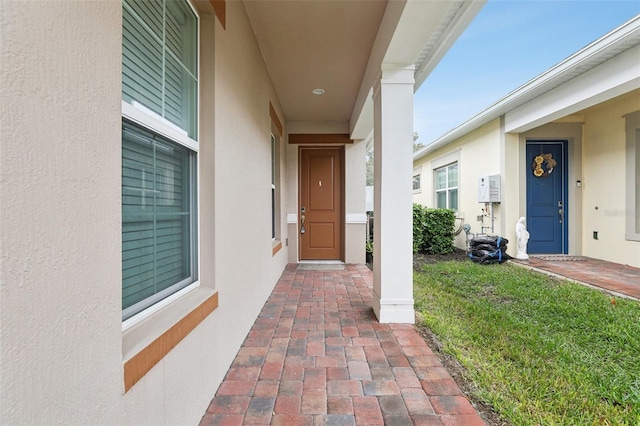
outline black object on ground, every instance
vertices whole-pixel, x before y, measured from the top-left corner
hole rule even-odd
[[[499,236],[479,236],[469,240],[469,258],[473,261],[480,264],[487,264],[502,263],[511,258],[506,252],[508,241],[507,239]]]

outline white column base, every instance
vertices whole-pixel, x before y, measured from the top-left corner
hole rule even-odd
[[[374,291],[372,304],[375,315],[380,323],[394,323],[415,324],[415,320],[414,299],[381,299]]]

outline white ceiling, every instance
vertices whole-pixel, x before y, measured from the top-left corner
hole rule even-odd
[[[405,64],[415,64],[425,70],[423,64],[433,59],[439,61],[446,51],[479,10],[484,1],[444,0],[305,0],[245,0],[244,5],[272,79],[287,122],[332,122],[344,123],[346,128],[353,129],[363,110],[370,110],[369,101],[371,84],[380,71],[381,64],[390,58]],[[312,90],[318,88],[325,89],[324,95],[313,95]]]
[[[360,1],[324,1],[305,0],[301,1],[245,1],[245,7],[272,78],[287,121],[349,121],[376,34],[387,4],[386,0]],[[325,88],[325,94],[319,96],[311,93],[314,88]]]

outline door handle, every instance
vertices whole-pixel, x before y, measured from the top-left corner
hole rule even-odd
[[[560,218],[560,223],[563,223],[564,215],[564,211],[563,209],[559,209],[558,214],[559,212]]]
[[[301,223],[304,223],[305,221],[305,215],[301,215]]]

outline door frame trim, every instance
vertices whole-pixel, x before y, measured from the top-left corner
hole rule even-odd
[[[569,139],[565,138],[527,138],[525,141],[525,170],[527,174],[525,176],[525,216],[528,221],[528,212],[529,204],[527,184],[528,174],[530,172],[526,157],[526,153],[528,145],[539,144],[545,145],[560,144],[562,151],[562,165],[563,169],[562,178],[562,197],[564,213],[564,220],[562,224],[562,243],[561,254],[569,254],[569,213],[570,209],[569,202],[569,175],[568,171],[569,159]]]
[[[341,165],[340,172],[341,176],[340,183],[340,201],[341,203],[339,217],[339,223],[341,239],[340,244],[340,251],[339,258],[333,260],[345,261],[346,231],[345,219],[346,183],[346,151],[344,145],[298,145],[297,155],[298,167],[297,186],[298,186],[296,207],[297,223],[296,221],[298,254],[297,254],[298,262],[305,261],[302,258],[302,249],[300,229],[300,214],[302,194],[301,177],[302,179],[302,167],[301,156],[302,150],[307,149],[325,150],[330,149],[332,150],[339,149],[341,156]]]

